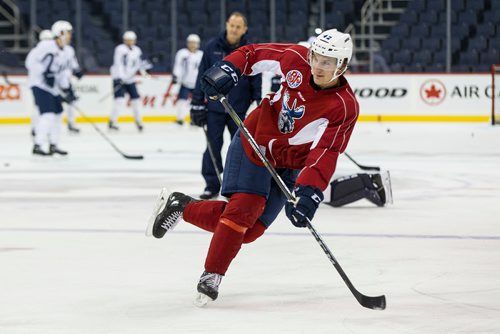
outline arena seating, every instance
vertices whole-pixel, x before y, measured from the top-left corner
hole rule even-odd
[[[391,28],[390,34],[382,44],[381,53],[392,71],[440,71],[445,69],[446,59],[446,0],[420,0],[409,2],[408,8],[400,17],[400,22]],[[452,41],[452,71],[488,71],[492,63],[499,63],[500,39],[496,37],[500,32],[500,0],[452,0]],[[107,72],[111,64],[114,47],[121,41],[123,18],[121,1],[92,0],[82,0],[82,39],[80,45],[82,56],[81,63],[90,72]],[[173,62],[171,9],[171,0],[136,0],[129,2],[129,28],[137,32],[139,45],[147,57],[155,60],[155,71],[171,71]],[[196,33],[202,38],[202,45],[222,30],[220,1],[202,0],[177,1],[176,16],[177,48],[184,47],[187,34]],[[276,10],[276,42],[295,42],[307,39],[311,32],[310,17],[318,17],[318,3],[305,0],[275,0]],[[238,10],[247,15],[249,23],[249,39],[254,42],[270,42],[270,32],[269,2],[262,0],[226,0],[225,14]],[[342,30],[358,19],[364,0],[325,0],[325,22],[327,27],[336,27]],[[60,0],[37,1],[37,24],[42,28],[48,28],[57,19],[65,19],[74,23],[75,11],[75,2]],[[25,22],[29,22],[30,0],[16,0]],[[14,56],[0,62],[14,66],[22,66],[22,59]]]

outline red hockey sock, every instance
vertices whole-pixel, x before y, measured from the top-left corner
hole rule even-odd
[[[240,250],[245,233],[246,228],[242,227],[231,221],[226,220],[226,222],[221,221],[217,226],[211,241],[205,264],[205,270],[208,272],[223,275],[225,274],[231,262]]]
[[[253,227],[247,230],[244,236],[243,242],[244,244],[253,242],[254,241],[258,238],[266,231],[266,227],[258,220],[254,225]]]
[[[210,232],[214,232],[219,221],[221,215],[227,203],[224,201],[201,201],[188,204],[185,209],[183,213],[183,220],[194,225],[203,229]]]

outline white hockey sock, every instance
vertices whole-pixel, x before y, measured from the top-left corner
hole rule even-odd
[[[34,140],[35,144],[42,146],[47,142],[51,128],[55,115],[55,113],[42,113],[39,118],[37,122],[35,132],[36,130],[36,135]]]
[[[39,121],[40,115],[39,109],[38,106],[35,105],[31,116],[31,125],[32,129],[36,129],[38,121]]]
[[[139,109],[140,103],[140,99],[132,99],[131,102],[133,113],[136,123],[141,124],[142,124],[142,122]]]
[[[121,97],[117,98],[115,98],[111,115],[110,120],[113,123],[117,123],[118,117],[120,110],[124,109],[125,103],[125,98]]]
[[[179,99],[176,103],[176,108],[177,120],[184,121],[185,118],[189,112],[189,109],[190,105],[188,100],[183,99]]]
[[[68,105],[67,111],[68,125],[73,126],[74,128],[75,124],[75,118],[76,110],[74,104],[74,102],[72,102],[72,103]]]
[[[49,132],[49,140],[50,144],[52,144],[56,146],[58,146],[60,138],[61,129],[62,117],[62,113],[58,113],[60,114],[52,114],[53,116],[52,121],[50,125]]]

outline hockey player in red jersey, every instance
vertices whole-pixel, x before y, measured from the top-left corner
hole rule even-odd
[[[247,118],[244,123],[247,128],[287,186],[293,189],[298,202],[287,202],[286,198],[243,135],[235,134],[228,151],[223,176],[222,193],[230,201],[198,201],[177,191],[169,195],[164,188],[161,194],[147,228],[147,234],[159,238],[176,226],[180,219],[213,233],[205,264],[205,268],[197,287],[198,293],[197,304],[202,305],[217,298],[219,285],[231,262],[243,244],[252,242],[262,235],[285,205],[286,215],[296,227],[305,227],[307,219],[311,219],[323,198],[323,194],[334,173],[338,156],[345,150],[359,113],[358,103],[351,88],[343,75],[352,56],[352,41],[350,36],[333,29],[322,32],[309,48],[293,44],[253,44],[241,47],[207,70],[202,77],[202,88],[208,98],[226,94],[236,85],[241,75],[253,75],[267,70],[280,74],[284,79],[279,90],[269,95]]]

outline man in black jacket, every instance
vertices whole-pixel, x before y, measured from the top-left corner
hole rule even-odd
[[[200,65],[195,89],[193,93],[191,105],[191,119],[193,124],[202,127],[207,126],[208,140],[214,154],[218,170],[222,173],[222,164],[221,151],[223,144],[223,135],[226,125],[232,138],[238,128],[229,115],[224,110],[221,104],[217,101],[212,101],[206,98],[200,87],[200,79],[202,74],[213,65],[241,46],[249,44],[246,39],[247,21],[244,15],[238,12],[233,12],[226,22],[226,29],[218,36],[210,40],[203,49],[203,57]],[[238,85],[228,94],[228,100],[238,113],[241,119],[245,118],[247,110],[253,101],[261,102],[261,75],[250,77],[243,76],[239,80]],[[218,196],[221,185],[208,149],[204,152],[202,164],[202,174],[206,182],[206,186],[200,199],[210,199]]]

